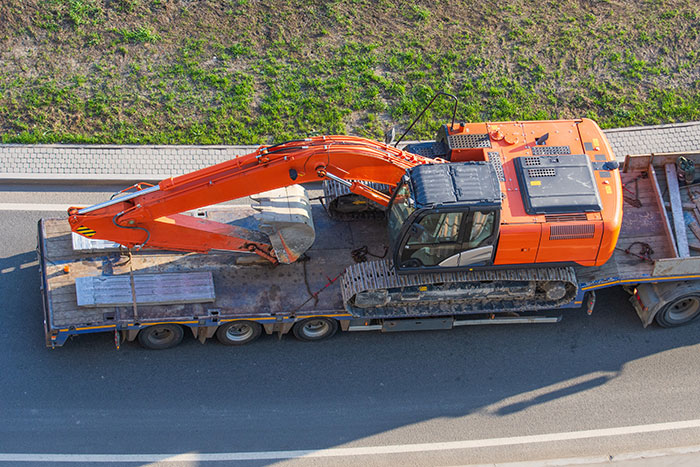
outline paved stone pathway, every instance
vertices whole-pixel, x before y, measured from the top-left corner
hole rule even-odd
[[[632,127],[604,130],[616,156],[620,158],[632,154],[643,154],[669,152],[700,151],[700,122],[685,123],[664,125]]]
[[[251,152],[258,146],[128,146],[106,145],[19,145],[0,145],[0,179],[55,180],[85,180],[89,179],[118,180],[157,180],[185,173],[231,159],[236,156]],[[700,122],[612,129],[605,132],[617,157],[622,159],[625,155],[661,152],[700,151]]]

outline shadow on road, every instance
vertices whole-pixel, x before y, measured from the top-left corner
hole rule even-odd
[[[0,332],[0,409],[4,422],[0,430],[0,452],[223,452],[329,448],[436,418],[455,419],[481,413],[491,417],[511,417],[531,409],[604,387],[616,379],[630,363],[670,350],[699,344],[698,323],[678,329],[643,328],[621,289],[602,290],[595,313],[590,318],[581,310],[566,311],[562,324],[469,327],[445,331],[414,333],[347,333],[319,343],[302,343],[286,335],[282,340],[268,336],[246,347],[230,348],[211,341],[203,345],[189,337],[180,347],[166,351],[149,351],[129,342],[116,352],[110,334],[85,335],[68,342],[64,348],[51,350],[44,348],[38,271],[33,250],[0,259],[0,294],[3,302]],[[446,438],[462,439],[480,431],[473,426],[474,433],[446,433]]]
[[[556,399],[564,397],[588,390],[604,384],[610,380],[613,376],[598,376],[580,383],[573,384],[564,388],[552,390],[540,395],[526,399],[526,400],[500,407],[495,413],[499,415],[506,415],[518,412],[526,409],[532,406],[552,401]]]

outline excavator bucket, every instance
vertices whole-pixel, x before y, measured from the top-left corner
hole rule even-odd
[[[255,202],[250,206],[258,212],[254,215],[259,224],[259,229],[269,236],[273,248],[277,257],[281,263],[292,263],[311,247],[315,239],[315,232],[310,203],[305,189],[300,185],[294,185],[265,192],[249,197]]]

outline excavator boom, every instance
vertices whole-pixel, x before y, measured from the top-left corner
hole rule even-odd
[[[207,252],[212,250],[245,251],[253,252],[275,263],[293,261],[304,251],[276,251],[290,248],[283,242],[282,248],[274,249],[268,235],[239,227],[180,214],[185,211],[303,183],[328,179],[343,183],[351,191],[384,206],[389,204],[389,196],[358,181],[396,185],[408,169],[417,165],[439,163],[444,161],[415,155],[381,143],[358,137],[344,136],[320,136],[269,146],[262,146],[252,153],[184,175],[164,180],[157,185],[147,188],[137,185],[135,191],[123,194],[109,201],[85,208],[71,207],[68,212],[72,230],[85,236],[117,242],[129,248],[146,246],[160,249],[193,252]]]

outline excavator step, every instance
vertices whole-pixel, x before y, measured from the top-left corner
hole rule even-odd
[[[371,331],[392,332],[405,331],[436,330],[451,329],[455,327],[474,325],[520,324],[537,324],[556,323],[561,321],[562,316],[492,316],[486,318],[472,317],[461,319],[454,319],[453,317],[435,318],[401,319],[373,320],[373,324],[366,324],[360,320],[360,324],[352,324],[348,327],[348,331],[354,332]]]

